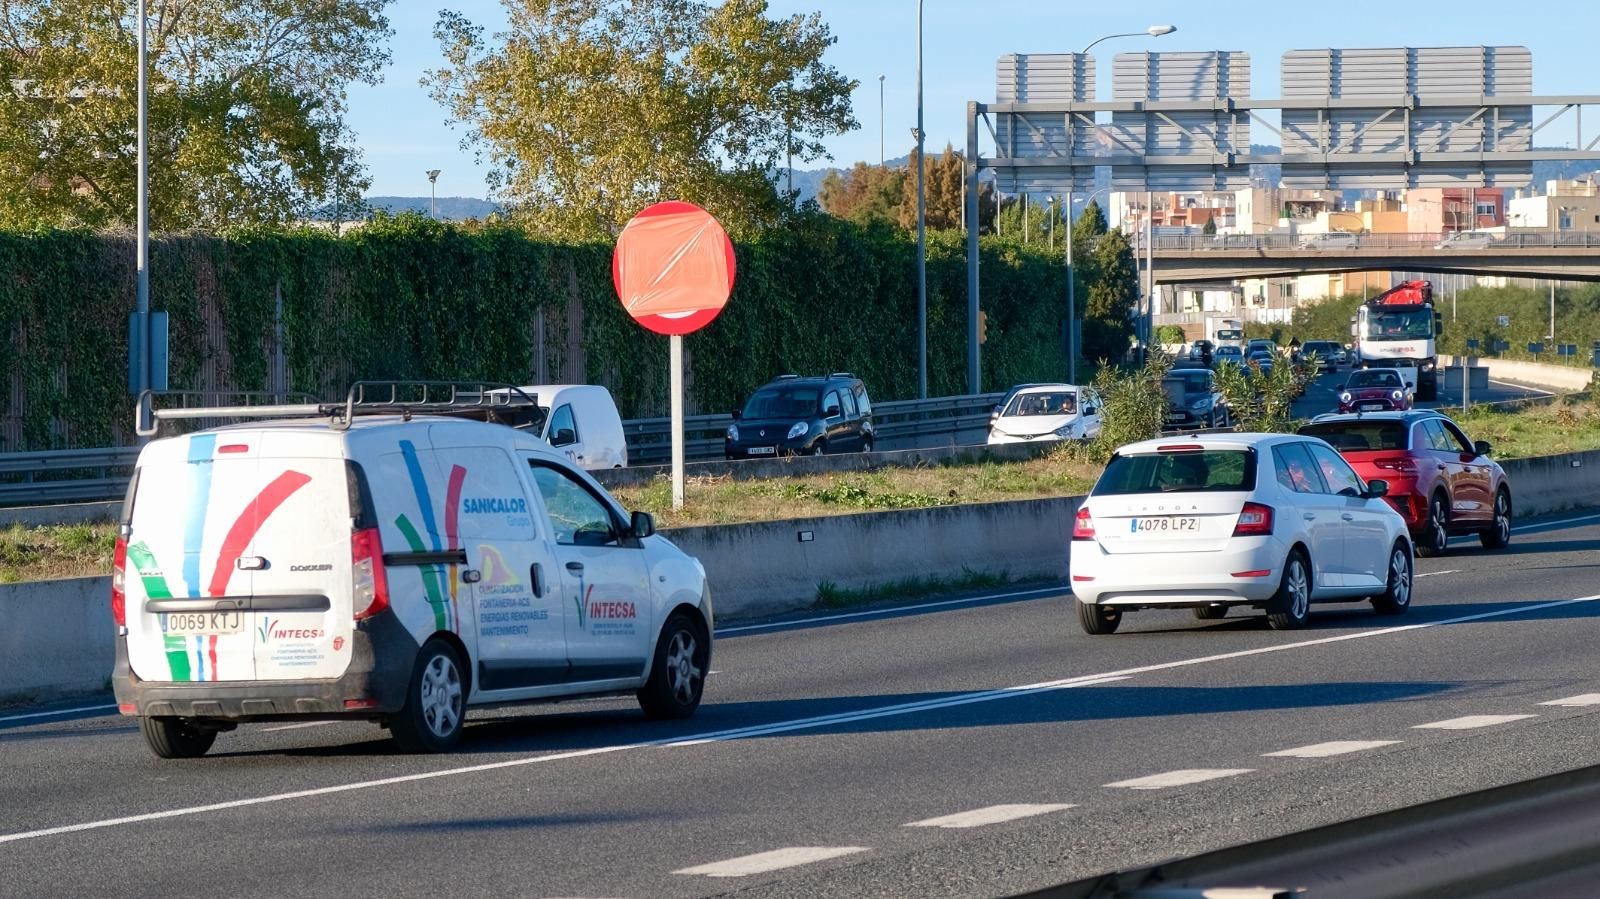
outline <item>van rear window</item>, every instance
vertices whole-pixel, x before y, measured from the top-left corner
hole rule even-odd
[[[1096,496],[1156,493],[1246,491],[1254,489],[1256,476],[1256,457],[1254,451],[1229,449],[1114,456],[1091,493]]]

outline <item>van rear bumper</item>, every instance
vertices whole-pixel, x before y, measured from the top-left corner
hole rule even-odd
[[[130,669],[125,635],[116,639],[116,662],[112,680],[116,700],[125,715],[157,717],[168,716],[236,721],[269,720],[290,717],[337,717],[370,718],[401,710],[420,646],[395,616],[388,612],[359,624],[352,635],[352,660],[342,677],[325,679],[201,682],[145,681]]]

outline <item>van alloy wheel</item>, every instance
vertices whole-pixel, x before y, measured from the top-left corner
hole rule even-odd
[[[684,719],[693,715],[702,698],[710,656],[710,638],[701,622],[689,613],[680,611],[671,615],[663,627],[657,643],[649,677],[636,696],[647,717],[659,720]]]
[[[442,655],[434,657],[425,668],[420,685],[419,699],[423,718],[429,729],[436,738],[446,738],[459,727],[462,713],[463,694],[460,676],[451,659]]]
[[[669,647],[666,660],[669,684],[673,697],[681,703],[690,703],[696,696],[704,672],[694,663],[698,644],[693,635],[686,630],[681,630],[674,635]]]
[[[448,751],[457,743],[463,730],[466,692],[461,661],[456,649],[447,641],[436,638],[428,641],[419,652],[409,686],[404,707],[387,721],[393,738],[403,751],[415,753],[430,753]]]

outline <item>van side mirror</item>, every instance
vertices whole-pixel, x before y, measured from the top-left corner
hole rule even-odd
[[[1387,496],[1389,492],[1389,485],[1387,481],[1382,479],[1373,479],[1367,483],[1367,490],[1365,494],[1365,498],[1370,499],[1381,498]]]
[[[558,447],[572,444],[577,441],[576,434],[574,430],[570,428],[557,429],[550,442],[552,446]]]
[[[1473,446],[1475,454],[1480,457],[1489,456],[1492,451],[1492,447],[1490,443],[1486,441],[1479,440],[1474,442]]]
[[[836,404],[831,403],[824,408],[824,418],[833,418],[841,416],[841,408]]]
[[[643,539],[654,535],[656,531],[654,519],[651,514],[641,511],[633,511],[631,517],[631,531],[634,538]]]

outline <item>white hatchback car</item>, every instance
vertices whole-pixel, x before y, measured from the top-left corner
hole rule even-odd
[[[1119,448],[1075,517],[1070,556],[1071,583],[1083,629],[1091,635],[1115,632],[1125,611],[1149,608],[1191,608],[1200,619],[1220,619],[1232,605],[1264,608],[1274,629],[1298,628],[1307,624],[1310,602],[1369,600],[1379,614],[1402,614],[1411,604],[1414,551],[1403,519],[1383,499],[1388,483],[1377,480],[1365,485],[1337,451],[1321,440],[1293,435],[1242,433],[1151,440]]]
[[[990,424],[988,445],[1040,441],[1073,440],[1091,439],[1099,435],[1101,426],[1100,402],[1092,388],[1063,384],[1043,384],[1024,387],[1014,391],[1003,406],[996,406]]]

